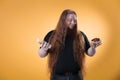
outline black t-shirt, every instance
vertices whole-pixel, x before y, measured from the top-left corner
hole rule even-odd
[[[65,46],[59,54],[58,57],[56,64],[55,70],[55,74],[62,74],[66,72],[68,72],[77,73],[80,69],[78,64],[75,60],[73,54],[74,53],[73,50],[73,38],[69,36],[67,36],[65,42]],[[90,46],[87,36],[81,31],[82,34],[84,38],[85,42],[85,50],[87,54],[87,51]],[[48,42],[49,39],[51,35],[54,30],[53,30],[49,32],[48,32],[44,39],[44,41]]]

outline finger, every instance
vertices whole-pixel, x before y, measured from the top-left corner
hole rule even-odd
[[[48,42],[46,45],[46,48],[48,48],[50,44]]]
[[[45,42],[44,40],[41,47],[44,47],[45,43]]]
[[[36,39],[37,43],[42,44],[44,42],[38,38],[37,37],[37,41]]]
[[[93,42],[91,42],[90,46],[94,48],[96,47],[96,44]]]
[[[44,40],[43,43],[42,42],[41,46],[42,48],[44,44]]]
[[[47,46],[46,46],[49,50],[51,48],[51,44],[47,43]]]
[[[99,42],[98,40],[98,44],[101,45],[102,43],[101,39]]]
[[[101,44],[103,43],[99,43],[99,47]]]
[[[96,45],[98,43],[93,41],[92,44],[92,45]]]
[[[93,46],[94,46],[94,42],[92,40],[90,45]]]
[[[100,44],[96,44],[96,47],[100,46],[98,45]]]
[[[50,49],[52,47],[51,43],[48,48]]]
[[[51,44],[47,43],[46,47],[47,47]]]
[[[44,41],[43,47],[45,48],[47,44],[48,43]]]
[[[97,47],[101,45],[102,43],[100,41],[98,44],[97,42]]]

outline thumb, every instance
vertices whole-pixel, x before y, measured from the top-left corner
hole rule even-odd
[[[43,42],[41,39],[37,38],[36,42],[37,40],[37,43],[42,44]]]

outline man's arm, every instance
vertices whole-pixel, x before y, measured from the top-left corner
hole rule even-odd
[[[100,39],[97,41],[92,41],[97,38],[93,38],[95,39],[92,39],[90,48],[89,48],[87,52],[89,56],[91,56],[95,55],[96,51],[96,48],[100,45],[102,44]]]
[[[48,49],[52,48],[50,47],[52,46],[48,43],[44,41],[45,42],[43,42],[41,47],[38,51],[39,56],[42,58],[46,56],[47,56],[48,52],[47,53]]]
[[[96,48],[91,46],[88,50],[87,52],[89,56],[93,56],[96,52]]]

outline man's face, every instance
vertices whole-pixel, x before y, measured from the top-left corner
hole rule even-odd
[[[73,29],[75,25],[77,22],[77,18],[75,14],[68,14],[65,21],[66,25],[69,29]]]

